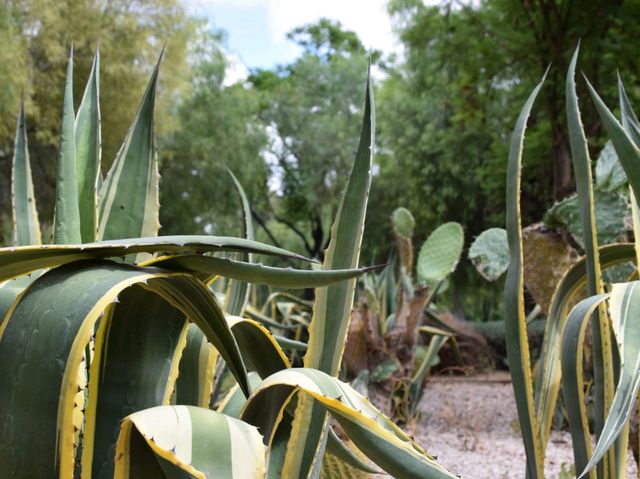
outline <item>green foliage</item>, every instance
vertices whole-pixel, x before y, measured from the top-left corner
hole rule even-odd
[[[0,44],[4,46],[0,51],[0,76],[3,86],[0,96],[0,145],[8,144],[13,133],[14,123],[12,119],[21,102],[21,94],[28,86],[26,65],[28,58],[24,43],[19,33],[20,28],[18,22],[19,15],[18,10],[11,2],[3,2],[0,6]]]
[[[278,67],[275,72],[259,71],[252,73],[249,80],[261,94],[260,118],[269,128],[269,146],[266,160],[278,182],[270,207],[274,219],[287,227],[289,233],[299,237],[310,257],[320,257],[328,242],[330,221],[338,205],[338,199],[344,186],[343,178],[348,175],[352,152],[358,147],[353,140],[357,135],[357,118],[361,116],[361,92],[364,87],[364,74],[368,60],[365,49],[352,32],[344,31],[340,25],[325,20],[296,30],[291,36],[304,48],[303,55],[289,65]]]
[[[229,65],[221,46],[222,38],[218,35],[205,33],[195,43],[191,92],[180,101],[176,114],[180,128],[161,139],[160,171],[163,178],[161,221],[164,230],[171,235],[185,230],[213,234],[237,234],[238,221],[236,194],[225,170],[226,166],[232,167],[240,182],[246,189],[253,212],[262,218],[267,204],[267,184],[268,170],[261,156],[267,138],[263,127],[256,115],[259,106],[257,92],[240,83],[225,85],[225,78]]]
[[[315,23],[296,28],[287,34],[287,38],[293,41],[301,47],[307,52],[319,58],[329,61],[338,56],[348,53],[349,55],[366,53],[364,46],[356,34],[350,31],[345,31],[339,23],[326,18],[322,18]]]
[[[416,215],[416,238],[420,241],[441,222],[455,220],[464,225],[468,237],[473,238],[489,227],[502,226],[505,201],[504,173],[506,166],[508,139],[518,111],[549,63],[554,65],[539,101],[542,105],[531,118],[526,140],[528,159],[522,170],[523,224],[538,222],[551,204],[573,192],[567,125],[564,115],[564,76],[573,46],[581,39],[584,50],[582,69],[602,91],[606,99],[616,95],[614,77],[617,68],[628,73],[627,82],[635,87],[638,80],[634,49],[639,12],[635,2],[582,2],[578,10],[571,1],[549,1],[542,5],[502,0],[475,2],[445,1],[433,6],[414,0],[389,1],[389,10],[404,49],[404,57],[381,84],[377,102],[385,113],[380,119],[380,171],[372,201],[372,210],[404,205]],[[585,123],[592,150],[598,151],[602,145],[600,124],[595,121]],[[369,227],[378,244],[385,242],[384,219],[371,216]],[[385,259],[387,252],[376,246],[376,253]],[[584,105],[586,113],[594,113],[592,105]]]

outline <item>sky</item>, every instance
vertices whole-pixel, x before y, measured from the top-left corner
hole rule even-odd
[[[390,53],[399,50],[399,45],[393,34],[390,20],[386,11],[387,0],[186,0],[190,12],[207,18],[215,28],[224,29],[227,33],[227,48],[230,54],[238,59],[240,64],[248,68],[270,68],[276,65],[291,62],[299,53],[298,47],[286,39],[286,33],[298,26],[314,22],[323,17],[340,21],[345,28],[356,32],[367,48],[379,49],[386,53]]]

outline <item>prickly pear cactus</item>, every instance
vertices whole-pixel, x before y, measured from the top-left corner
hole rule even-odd
[[[413,216],[409,210],[403,207],[399,207],[393,212],[392,217],[392,223],[395,233],[405,238],[412,238],[415,227],[415,220]]]
[[[432,232],[423,245],[418,256],[417,269],[418,280],[422,283],[431,286],[438,283],[446,278],[455,268],[459,260],[462,251],[464,240],[463,228],[460,224],[454,222],[450,222],[442,225]]]
[[[500,277],[507,269],[509,262],[509,255],[506,230],[502,228],[490,228],[481,233],[475,240],[470,247],[468,257],[480,274],[488,281],[494,281]]]

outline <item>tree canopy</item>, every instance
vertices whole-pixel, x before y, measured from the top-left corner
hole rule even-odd
[[[296,28],[287,35],[302,51],[293,61],[267,69],[250,71],[247,79],[230,82],[231,62],[223,32],[213,30],[207,22],[189,15],[179,0],[125,1],[11,0],[0,5],[0,82],[0,160],[6,166],[0,171],[1,214],[7,215],[12,142],[20,93],[24,92],[38,207],[45,222],[51,210],[65,66],[72,41],[75,49],[75,101],[78,106],[95,49],[100,46],[103,161],[107,167],[113,159],[133,116],[150,71],[164,44],[167,50],[161,66],[157,130],[162,177],[162,221],[165,233],[190,232],[236,234],[240,220],[237,199],[225,169],[232,169],[246,189],[261,238],[320,258],[327,244],[330,225],[355,152],[362,111],[364,86],[369,57],[374,65],[378,123],[377,150],[363,258],[382,263],[393,248],[389,216],[399,205],[411,209],[416,219],[416,241],[421,241],[440,223],[453,220],[463,223],[469,242],[486,227],[502,226],[507,146],[515,116],[527,94],[551,64],[546,83],[530,123],[523,174],[524,221],[539,221],[550,205],[573,191],[563,101],[564,76],[571,53],[581,40],[580,67],[609,104],[615,104],[615,73],[619,68],[632,99],[637,96],[639,75],[634,48],[640,9],[637,2],[620,0],[575,2],[559,0],[541,2],[486,0],[479,2],[444,1],[432,7],[419,0],[390,0],[388,9],[403,50],[396,57],[368,51],[356,34],[328,18]],[[581,101],[590,147],[596,155],[602,145],[600,123],[589,101]],[[577,92],[586,100],[582,81]]]

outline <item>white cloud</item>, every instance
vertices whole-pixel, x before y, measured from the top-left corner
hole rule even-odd
[[[371,47],[388,52],[395,50],[395,44],[390,20],[386,11],[387,0],[308,0],[304,1],[296,0],[264,0],[268,5],[270,28],[275,41],[284,41],[287,32],[298,26],[310,23],[324,17],[340,21],[344,27],[357,33],[367,48]]]
[[[393,34],[391,22],[386,10],[388,0],[191,0],[186,3],[196,4],[201,7],[224,5],[238,7],[264,7],[267,11],[269,30],[273,43],[279,43],[286,42],[286,33],[298,26],[314,22],[323,17],[341,22],[344,27],[357,33],[366,48],[379,49],[386,53],[398,51],[399,45]]]
[[[225,54],[227,62],[227,66],[223,83],[225,87],[235,84],[235,83],[245,81],[247,78],[249,73],[248,69],[237,54],[225,50]]]

